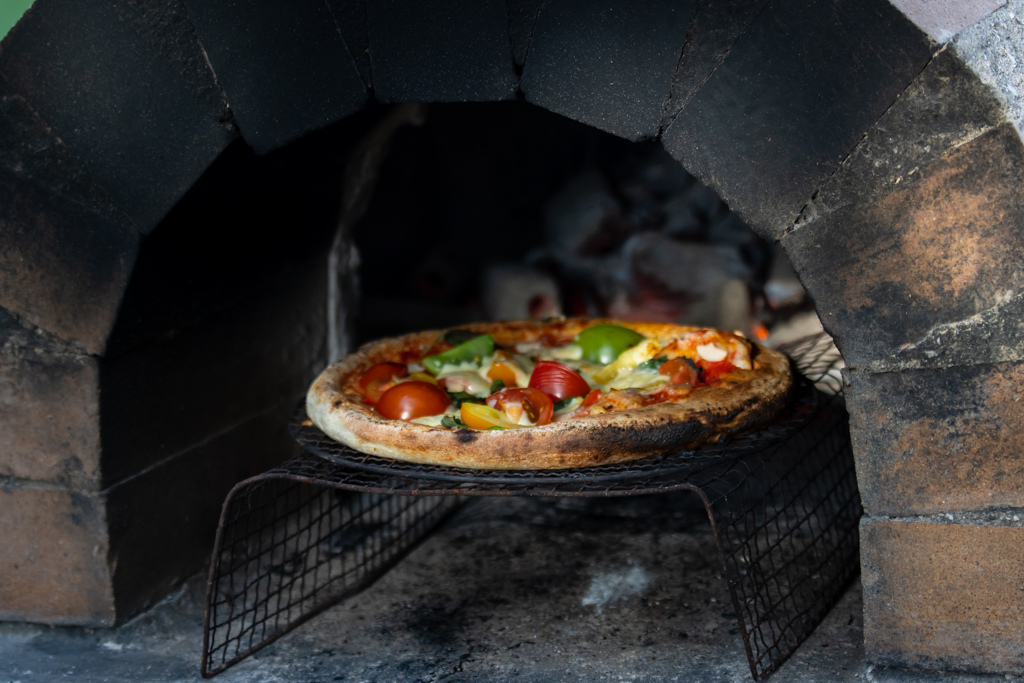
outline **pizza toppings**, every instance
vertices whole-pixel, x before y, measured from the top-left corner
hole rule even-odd
[[[671,384],[680,386],[689,387],[695,386],[698,381],[698,370],[694,362],[687,358],[683,357],[679,357],[667,360],[658,367],[658,374],[667,375]]]
[[[493,407],[483,404],[474,404],[464,403],[461,409],[461,420],[468,428],[480,430],[495,429],[512,429],[526,427],[531,425],[522,425],[511,421],[505,414]]]
[[[657,339],[643,339],[643,341],[623,351],[619,356],[592,375],[598,384],[606,384],[631,373],[641,363],[654,357],[662,347]],[[610,387],[614,388],[626,388],[624,387]]]
[[[598,324],[585,329],[576,336],[575,343],[582,349],[582,358],[593,363],[607,364],[612,362],[626,350],[644,340],[644,336],[633,330],[619,325],[609,324]]]
[[[377,412],[387,419],[411,420],[417,418],[444,413],[451,403],[449,396],[442,390],[435,385],[422,381],[408,381],[397,384],[383,393],[376,406]]]
[[[379,400],[382,394],[396,384],[396,379],[408,375],[407,366],[400,363],[386,362],[374,365],[361,375],[358,381],[358,386],[369,403],[374,404]]]
[[[553,415],[553,403],[550,397],[542,391],[532,388],[510,388],[491,395],[487,399],[487,405],[503,412],[513,422],[523,426],[539,426],[550,423]]]
[[[447,371],[457,371],[467,365],[479,367],[482,359],[493,354],[494,350],[494,340],[492,335],[481,335],[469,339],[444,352],[424,358],[422,362],[425,368],[435,376],[443,374]]]
[[[529,381],[530,387],[541,391],[559,401],[570,398],[584,396],[592,389],[583,377],[577,372],[565,364],[554,361],[541,361],[536,364]]]
[[[453,330],[435,339],[423,359],[403,354],[406,363],[386,362],[374,364],[360,376],[357,384],[365,404],[375,407],[380,416],[446,429],[517,429],[614,411],[627,410],[661,402],[685,400],[694,389],[716,385],[724,375],[751,368],[751,345],[740,335],[699,328],[681,328],[675,334],[646,336],[619,324],[599,323],[583,329],[574,337],[564,335],[515,344],[515,348],[496,344],[492,334],[479,335],[463,330]]]
[[[480,398],[486,398],[490,393],[491,382],[483,378],[479,373],[470,371],[457,371],[437,378],[437,384],[446,391],[450,393],[465,393]]]
[[[372,342],[324,370],[308,390],[306,408],[310,419],[329,437],[365,453],[412,462],[482,469],[523,470],[583,467],[622,462],[661,453],[670,448],[696,448],[721,438],[758,429],[774,421],[788,407],[794,384],[789,359],[738,334],[670,324],[570,319],[547,322],[474,323],[459,331],[423,332]],[[585,358],[579,340],[600,324],[632,329],[640,338],[603,364]],[[498,363],[512,369],[517,387],[487,376]],[[613,378],[603,382],[595,377],[614,363]],[[425,359],[448,354],[431,368]]]

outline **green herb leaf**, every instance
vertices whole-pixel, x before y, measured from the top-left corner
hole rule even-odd
[[[637,365],[635,369],[642,370],[656,370],[668,360],[666,356],[652,358]]]
[[[554,401],[553,406],[555,411],[561,410],[567,406],[578,397],[570,397],[560,400]]]
[[[489,394],[492,394],[502,390],[506,387],[502,380],[495,380],[492,384],[489,390]]]
[[[504,428],[500,426],[495,425],[487,428],[488,432],[490,430],[503,430]]]
[[[441,426],[447,429],[452,429],[467,428],[467,425],[463,422],[457,416],[447,415],[441,419]]]
[[[446,392],[454,405],[457,408],[461,407],[462,403],[476,403],[480,404],[485,402],[485,400],[466,392]]]

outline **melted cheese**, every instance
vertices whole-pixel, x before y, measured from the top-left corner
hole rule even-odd
[[[452,405],[450,405],[445,412],[437,415],[427,416],[412,419],[410,422],[428,426],[440,427],[442,419],[446,416],[457,416],[460,414],[460,410]]]
[[[637,389],[643,389],[668,382],[669,376],[659,374],[657,369],[634,369],[628,373],[617,377],[606,385],[607,390],[617,390],[634,388]]]
[[[605,385],[620,377],[629,374],[639,364],[654,357],[661,348],[660,343],[655,339],[647,339],[622,352],[615,361],[593,373],[594,380],[601,385]]]

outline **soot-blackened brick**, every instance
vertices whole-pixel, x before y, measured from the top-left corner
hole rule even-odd
[[[367,0],[367,11],[370,51],[376,98],[383,102],[425,101],[432,102],[493,101],[513,98],[516,85],[516,78],[509,41],[508,21],[505,3],[500,0]]]
[[[898,184],[874,203],[844,207],[786,235],[781,242],[819,310],[825,327],[832,333],[849,367],[898,368],[900,352],[930,338],[935,327],[966,320],[1002,304],[1021,292],[1024,279],[1024,233],[1020,229],[1024,206],[1024,148],[1014,128],[1007,123],[963,145],[918,171],[919,178],[909,185]],[[973,362],[984,362],[993,358],[977,357]]]
[[[529,56],[523,72],[522,89],[529,102],[630,140],[652,138],[658,134],[662,110],[696,4],[694,0],[682,2],[651,2],[638,6],[625,0],[598,4],[575,0],[548,0],[537,19]]]
[[[722,2],[709,2],[698,1],[694,16],[687,30],[686,38],[677,67],[672,77],[669,96],[665,103],[663,128],[668,126],[679,112],[724,59],[737,40],[764,8],[770,0],[726,0]]]
[[[105,220],[82,206],[35,184],[0,170],[0,306],[18,314],[27,322],[83,347],[88,353],[99,354],[103,352],[134,262],[140,236],[133,228]]]
[[[120,19],[132,28],[149,50],[157,54],[170,63],[211,119],[230,125],[231,117],[227,103],[196,34],[183,0],[108,0]]]
[[[0,70],[7,78],[11,89],[24,96],[39,115],[71,147],[101,185],[142,232],[150,231],[237,133],[212,116],[209,108],[198,100],[192,84],[182,74],[182,65],[169,62],[165,53],[153,52],[149,39],[136,33],[136,26],[123,21],[107,2],[78,3],[67,0],[39,0],[4,40],[4,48],[0,56]]]
[[[192,20],[245,139],[259,153],[265,153],[303,135],[352,114],[365,106],[368,97],[365,86],[330,6],[324,2],[204,2],[200,0],[186,0]]]
[[[72,200],[115,222],[128,223],[129,219],[119,209],[108,192],[98,184],[85,165],[64,142],[38,115],[23,97],[11,91],[6,79],[0,73],[0,167],[20,178],[32,181]]]
[[[844,206],[871,200],[898,184],[909,185],[920,178],[920,170],[956,146],[965,143],[1003,122],[1005,115],[995,93],[968,68],[952,48],[938,54],[875,125],[833,176],[828,180],[815,197],[813,210],[819,215]]]
[[[170,212],[157,230],[145,237],[108,344],[107,355],[121,355],[138,346],[198,322],[245,299],[272,290],[282,275],[304,266],[314,255],[327,253],[336,230],[343,183],[343,174],[350,151],[378,120],[376,112],[367,110],[325,130],[306,136],[269,155],[257,156],[240,138],[225,151]]]
[[[277,465],[294,453],[295,445],[285,427],[296,404],[286,400],[268,410],[232,427],[170,460],[108,491],[106,504],[110,521],[109,538],[111,553],[117,560],[112,569],[118,621],[123,621],[155,603],[183,581],[205,567],[214,539],[222,503],[233,485]]]
[[[823,2],[774,0],[756,19],[663,135],[665,146],[692,173],[711,186],[762,235],[776,239],[792,223],[813,194],[929,60],[934,47],[930,39],[885,0]]]
[[[864,639],[867,658],[871,663],[892,666],[990,673],[1020,672],[1024,665],[1024,645],[1020,637],[1020,626],[1024,619],[1024,531],[1020,526],[992,526],[867,519],[861,525],[862,582],[864,590]]]
[[[506,0],[508,14],[509,32],[514,61],[517,68],[521,69],[525,63],[528,56],[532,41],[535,23],[546,0]]]
[[[1024,433],[1024,404],[1017,399],[1024,391],[1024,363],[1000,364],[876,374],[850,371],[852,386],[846,390],[860,490],[866,512],[871,515],[906,516],[937,513],[946,510],[976,510],[995,507],[1024,507],[1024,493],[1019,485],[1024,478],[1024,458],[1021,453],[1020,434]]]
[[[5,426],[0,432],[0,476],[55,483],[85,489],[98,490],[100,464],[99,411],[99,374],[96,358],[72,349],[65,343],[37,328],[31,329],[22,325],[7,312],[0,308],[0,404],[0,423]]]
[[[115,358],[102,359],[100,368],[103,459],[102,468],[103,486],[110,486],[247,419],[288,398],[298,399],[326,360],[326,339],[327,257],[323,255],[294,269],[280,287],[260,294],[211,318]],[[152,390],[139,391],[141,381]]]
[[[369,40],[366,22],[366,0],[325,0],[336,22],[347,47],[367,90],[372,90],[372,73],[369,49]]]

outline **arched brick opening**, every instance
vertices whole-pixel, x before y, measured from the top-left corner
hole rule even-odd
[[[867,516],[862,526],[867,649],[874,662],[998,671],[1020,669],[1024,653],[1016,636],[1024,611],[1018,584],[1020,528],[1012,518],[1021,501],[1020,431],[1022,239],[1020,107],[1010,72],[998,70],[999,58],[1024,50],[1012,19],[1020,3],[976,2],[930,9],[915,2],[793,2],[611,4],[598,9],[575,2],[397,3],[268,4],[259,11],[192,1],[147,3],[39,1],[0,46],[0,179],[0,304],[4,309],[7,381],[30,400],[5,404],[7,421],[33,424],[59,404],[66,432],[42,437],[34,427],[12,431],[10,455],[0,472],[13,483],[0,500],[0,522],[46,533],[74,516],[88,532],[64,535],[80,556],[72,608],[45,597],[16,604],[11,616],[57,622],[105,623],[139,608],[195,562],[171,568],[145,586],[118,583],[115,573],[124,510],[143,513],[169,466],[209,468],[210,499],[230,481],[260,465],[216,460],[195,442],[178,444],[118,472],[109,460],[100,394],[133,383],[146,366],[138,349],[158,349],[150,362],[189,364],[189,344],[161,345],[162,335],[191,325],[189,318],[152,323],[147,302],[132,310],[132,281],[148,253],[161,249],[157,227],[230,144],[266,153],[379,103],[501,100],[518,98],[629,139],[658,138],[684,166],[713,188],[763,236],[783,243],[847,362],[852,433]],[[296,317],[280,312],[283,329],[324,337],[325,283],[334,276],[322,250],[312,249],[298,276],[268,288],[261,319],[282,289],[297,288],[314,304]],[[207,432],[239,443],[209,442],[229,452],[270,437],[278,406],[261,404],[236,413],[251,430],[225,419]],[[320,357],[315,353],[277,366],[262,357],[287,393]],[[135,309],[147,326],[119,348],[117,331]],[[223,338],[261,329],[233,306],[239,321]],[[197,501],[186,515],[209,519],[211,503]]]

